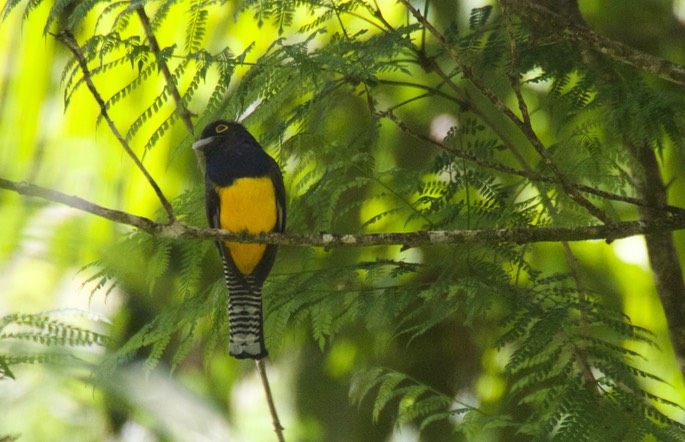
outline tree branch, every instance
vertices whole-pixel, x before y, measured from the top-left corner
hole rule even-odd
[[[276,233],[253,235],[245,233],[232,233],[216,229],[189,226],[175,220],[167,224],[157,223],[147,218],[103,207],[78,197],[66,194],[29,183],[20,183],[0,178],[0,188],[58,203],[119,223],[132,226],[147,233],[168,238],[188,240],[212,240],[233,241],[243,243],[259,243],[289,246],[322,247],[327,249],[341,247],[359,247],[400,245],[406,248],[430,245],[447,244],[512,242],[518,244],[544,242],[601,240],[611,241],[632,236],[685,229],[685,215],[666,216],[642,221],[631,221],[617,222],[609,225],[551,228],[537,226],[479,230],[439,231],[424,231],[393,233],[353,234],[327,233],[310,234]]]
[[[10,190],[20,194],[40,198],[52,202],[56,202],[109,220],[117,223],[131,226],[152,234],[159,233],[161,225],[147,218],[138,216],[117,210],[106,208],[83,199],[79,197],[67,194],[26,182],[16,182],[0,178],[0,188]]]
[[[685,293],[685,284],[678,254],[672,232],[662,231],[646,235],[645,240],[656,289],[660,297],[667,320],[671,337],[677,354],[681,359],[685,357]],[[634,145],[626,141],[628,149],[644,170],[635,172],[636,187],[643,198],[659,202],[667,202],[667,188],[662,179],[656,153],[649,145]],[[660,217],[657,212],[649,208],[639,208],[640,219],[647,221]]]
[[[563,40],[578,43],[605,55],[617,61],[634,67],[654,76],[673,83],[685,85],[685,67],[640,51],[620,42],[608,38],[585,26],[572,16],[563,16],[535,2],[528,0],[500,0],[504,4],[509,6],[518,14],[533,22],[538,28],[545,28],[550,30],[545,37],[550,42]]]
[[[71,51],[78,63],[83,73],[83,79],[98,105],[102,115],[110,129],[125,151],[134,162],[137,167],[144,175],[148,182],[155,192],[167,215],[170,223],[174,222],[175,218],[171,204],[166,198],[154,179],[147,170],[128,144],[120,132],[109,115],[106,104],[100,95],[92,80],[90,71],[86,60],[80,49],[78,43],[70,32],[66,31],[57,34],[52,34],[54,38],[62,43]]]

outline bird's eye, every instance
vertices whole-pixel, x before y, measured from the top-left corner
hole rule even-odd
[[[216,133],[221,133],[226,132],[229,128],[229,126],[225,124],[219,124],[215,129]]]

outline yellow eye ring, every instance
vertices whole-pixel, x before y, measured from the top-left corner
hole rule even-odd
[[[217,133],[221,133],[226,132],[229,128],[229,126],[224,124],[220,124],[215,128],[215,132]]]

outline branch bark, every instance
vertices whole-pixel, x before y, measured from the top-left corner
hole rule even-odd
[[[217,240],[250,243],[276,244],[290,246],[323,247],[327,249],[341,247],[359,247],[400,245],[406,248],[431,245],[474,243],[495,243],[510,242],[518,244],[544,242],[604,240],[609,242],[618,239],[632,236],[685,229],[685,215],[662,216],[647,220],[617,222],[610,225],[596,225],[577,227],[548,228],[536,226],[481,230],[431,231],[361,234],[322,233],[315,234],[275,233],[255,235],[244,233],[232,233],[216,229],[198,227],[186,225],[175,220],[169,223],[158,223],[147,218],[103,207],[75,196],[66,194],[29,183],[16,182],[0,178],[0,188],[58,203],[122,224],[129,225],[147,233],[169,238],[185,240]]]
[[[78,63],[83,73],[84,80],[89,90],[93,96],[99,107],[102,115],[110,129],[121,145],[124,150],[134,162],[136,166],[143,174],[157,196],[165,211],[171,223],[175,218],[171,204],[166,198],[157,183],[144,166],[141,161],[128,144],[110,117],[105,103],[93,82],[90,70],[87,61],[84,56],[78,43],[72,34],[68,30],[57,34],[53,34],[54,38],[63,44],[71,51]]]
[[[618,41],[613,40],[602,35],[587,27],[572,14],[568,15],[561,15],[541,4],[528,0],[501,0],[501,2],[539,28],[551,29],[544,38],[550,42],[563,40],[573,42],[603,54],[621,63],[634,67],[654,76],[673,83],[685,85],[685,67],[655,56],[640,51]]]
[[[681,267],[672,232],[665,231],[651,233],[645,236],[649,259],[656,290],[660,297],[669,327],[672,340],[677,353],[681,358],[685,357],[685,293],[685,284]],[[642,172],[635,175],[636,188],[643,198],[660,203],[667,203],[667,189],[663,182],[656,154],[649,146],[636,146],[628,144],[631,151],[638,163],[642,165]],[[652,208],[640,207],[639,214],[641,219],[647,221],[660,217]]]
[[[174,100],[181,118],[189,132],[193,134],[193,124],[191,119],[192,114],[185,105],[170,71],[167,65],[160,56],[161,50],[156,37],[153,31],[152,26],[142,4],[136,11],[140,20],[149,43],[151,51],[154,53],[160,70],[164,76],[168,88]]]
[[[117,210],[106,208],[76,196],[67,194],[26,182],[16,182],[0,178],[0,188],[12,191],[22,195],[35,197],[52,202],[56,202],[109,220],[121,224],[128,225],[153,234],[159,233],[161,225],[147,218],[138,216]]]

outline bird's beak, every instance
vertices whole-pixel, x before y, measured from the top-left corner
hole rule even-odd
[[[214,141],[214,137],[209,137],[211,138],[207,138],[196,141],[198,142],[193,143],[192,148],[195,150],[202,150],[204,146],[208,145],[209,144]]]

